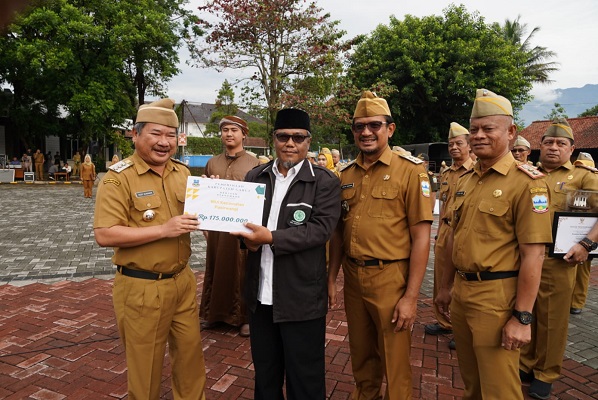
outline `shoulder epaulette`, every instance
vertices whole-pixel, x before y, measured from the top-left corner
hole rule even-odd
[[[176,164],[182,166],[183,166],[188,169],[189,169],[189,166],[185,163],[177,159],[171,158],[171,161]]]
[[[341,172],[350,167],[354,165],[355,165],[356,160],[353,160],[344,165],[339,169],[339,172]]]
[[[535,167],[526,163],[524,164],[519,164],[517,168],[533,179],[537,179],[545,177],[546,176]]]
[[[125,159],[109,167],[109,169],[115,172],[119,173],[133,165],[135,163],[130,159]]]
[[[575,164],[575,167],[582,168],[589,170],[595,173],[598,173],[598,169],[590,166],[585,165]]]
[[[422,164],[424,161],[418,158],[413,156],[414,155],[404,153],[400,153],[399,156],[410,161],[411,162],[415,164]]]

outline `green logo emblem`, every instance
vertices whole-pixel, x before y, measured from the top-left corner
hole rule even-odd
[[[265,194],[265,190],[266,186],[264,185],[260,185],[255,188],[257,194],[259,195],[263,195]]]
[[[294,212],[293,217],[297,222],[303,222],[306,216],[305,212],[301,210],[298,210]]]

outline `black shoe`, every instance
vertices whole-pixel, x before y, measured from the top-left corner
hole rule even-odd
[[[430,335],[435,335],[448,334],[452,333],[452,329],[446,329],[441,326],[437,323],[433,324],[426,324],[424,328],[426,333]]]
[[[528,392],[529,396],[538,399],[545,400],[550,398],[551,394],[552,384],[541,381],[535,378],[531,383]]]
[[[449,349],[454,350],[456,350],[456,344],[454,339],[451,339],[448,344]]]
[[[222,323],[219,321],[209,322],[205,321],[200,323],[200,329],[201,331],[205,330],[209,330],[214,329],[219,327]]]
[[[530,383],[534,380],[534,376],[533,371],[528,372],[522,371],[524,370],[519,369],[519,373],[520,379],[522,383]]]
[[[582,309],[580,308],[570,308],[570,314],[577,315],[581,313],[582,311]]]

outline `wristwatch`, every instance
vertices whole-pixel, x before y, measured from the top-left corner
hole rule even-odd
[[[598,247],[598,243],[593,241],[587,237],[585,237],[578,243],[581,245],[589,252],[596,250]]]
[[[532,323],[533,321],[533,317],[532,313],[525,311],[521,311],[513,310],[513,311],[512,315],[518,319],[520,323],[524,325],[528,325]]]

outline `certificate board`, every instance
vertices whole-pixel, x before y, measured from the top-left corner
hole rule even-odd
[[[553,242],[549,248],[549,257],[561,258],[567,253],[572,246],[576,244],[588,234],[598,219],[598,213],[555,212],[552,228],[553,232]],[[589,253],[589,259],[598,255],[598,249]]]
[[[248,222],[261,225],[263,212],[266,186],[262,184],[248,182],[205,178],[190,176],[187,182],[184,214],[191,214],[197,216],[200,223],[200,230],[228,232],[251,232],[242,224]]]

